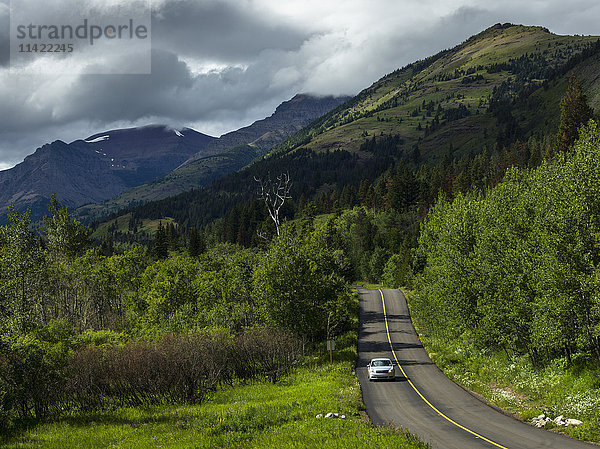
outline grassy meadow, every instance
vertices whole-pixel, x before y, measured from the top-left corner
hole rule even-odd
[[[24,423],[0,440],[0,446],[7,448],[146,448],[151,447],[174,448],[250,448],[258,447],[299,448],[355,448],[373,445],[403,449],[413,449],[429,447],[403,431],[390,428],[376,428],[370,424],[364,411],[359,384],[353,372],[356,354],[355,345],[336,352],[336,361],[329,365],[327,355],[311,357],[280,382],[259,381],[247,384],[240,384],[217,390],[208,401],[200,405],[156,406],[141,408],[120,408],[99,413],[74,413],[52,421]],[[330,412],[345,415],[345,419],[317,418],[318,414],[325,414]]]

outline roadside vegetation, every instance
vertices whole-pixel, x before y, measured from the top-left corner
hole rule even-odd
[[[0,391],[2,426],[8,426],[16,419],[56,417],[73,410],[93,410],[115,405],[143,406],[164,403],[201,403],[207,393],[221,385],[262,376],[277,380],[318,343],[351,330],[355,323],[357,305],[347,286],[346,262],[327,241],[327,229],[320,228],[302,232],[291,227],[262,249],[246,249],[231,245],[220,245],[194,256],[169,248],[168,232],[149,249],[135,245],[107,257],[88,240],[89,230],[70,218],[68,210],[53,199],[40,239],[29,229],[28,214],[9,213],[10,225],[0,228]]]
[[[0,419],[2,447],[265,447],[361,447],[374,442],[407,449],[428,447],[400,430],[373,427],[365,416],[355,369],[359,301],[348,285],[355,274],[341,244],[343,233],[354,227],[354,214],[294,222],[284,225],[280,235],[258,248],[250,249],[223,243],[208,248],[201,234],[193,237],[199,240],[186,250],[177,244],[178,234],[173,226],[159,224],[153,246],[136,245],[98,246],[89,240],[90,230],[71,218],[67,209],[53,199],[40,236],[31,232],[27,214],[10,213],[10,225],[0,228],[1,317],[0,360]],[[330,366],[323,346],[326,337],[337,340],[336,362]],[[324,417],[329,413],[338,413],[338,418]]]
[[[583,122],[592,115],[585,102],[572,102],[568,93],[563,102],[563,114],[559,136],[560,152],[534,169],[510,169],[501,183],[485,192],[471,192],[450,198],[440,197],[422,225],[415,260],[422,268],[414,279],[411,309],[422,339],[432,358],[448,376],[492,402],[528,421],[542,414],[554,419],[561,415],[583,421],[580,426],[567,428],[548,422],[545,426],[588,441],[600,442],[598,407],[600,403],[600,288],[598,273],[600,268],[600,201],[600,132],[594,120],[582,127],[567,126],[569,117],[583,117]]]
[[[73,410],[58,417],[44,420],[34,419],[23,421],[0,439],[2,446],[8,448],[120,447],[133,448],[161,447],[176,448],[231,448],[276,447],[289,448],[306,447],[361,448],[374,443],[404,449],[425,449],[429,446],[401,430],[389,428],[376,428],[370,424],[365,414],[357,378],[353,373],[356,356],[356,332],[351,332],[339,338],[339,344],[334,363],[330,365],[325,354],[306,357],[293,369],[273,382],[272,378],[263,377],[252,380],[231,379],[231,385],[212,390],[200,406],[183,402],[171,405],[117,406],[88,411]],[[328,413],[337,413],[338,417],[325,418]],[[315,354],[323,353],[321,348]]]
[[[600,419],[597,412],[600,407],[600,370],[595,362],[578,356],[574,362],[568,363],[565,357],[560,357],[541,367],[533,365],[528,356],[515,354],[509,355],[504,351],[478,347],[467,335],[457,339],[449,339],[426,332],[418,320],[414,320],[422,342],[433,361],[451,379],[468,389],[482,396],[485,400],[527,422],[542,414],[552,419],[562,416],[579,420],[584,423],[576,427],[566,427],[557,425],[550,420],[543,428],[565,433],[571,437],[600,444]]]

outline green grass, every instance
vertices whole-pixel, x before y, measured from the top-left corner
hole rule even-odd
[[[582,426],[571,428],[559,427],[550,422],[546,428],[565,433],[574,438],[592,442],[600,443],[600,417],[598,413],[600,406],[600,368],[595,364],[578,359],[568,368],[565,359],[555,360],[551,365],[541,369],[534,368],[526,356],[510,355],[502,351],[498,352],[485,351],[477,349],[466,335],[458,339],[447,340],[441,336],[430,335],[416,320],[415,324],[421,340],[434,363],[451,379],[470,390],[479,394],[491,403],[528,422],[533,418],[543,413],[552,418],[562,415],[583,421]]]
[[[374,444],[397,448],[424,448],[429,447],[402,431],[390,428],[375,428],[365,418],[359,385],[353,373],[353,361],[339,361],[332,364],[323,363],[324,356],[315,358],[308,366],[300,367],[281,382],[274,384],[268,381],[236,386],[217,391],[211,399],[201,405],[162,406],[143,408],[124,408],[103,413],[77,414],[17,431],[10,437],[0,441],[7,448],[145,448],[152,447],[175,448],[240,448],[267,447],[290,448],[306,447],[357,448]],[[317,414],[330,412],[344,414],[346,419],[316,418]],[[355,348],[348,348],[343,360],[352,351],[356,356]]]
[[[370,283],[366,281],[357,281],[359,282],[355,282],[355,285],[371,290],[375,290],[379,289],[384,288],[384,287],[383,283],[376,284],[374,283]]]
[[[132,214],[130,213],[102,223],[94,232],[91,237],[98,240],[102,239],[109,233],[109,229],[113,226],[115,227],[114,231],[118,231],[124,234],[131,232],[129,228],[129,222]],[[141,219],[142,224],[137,230],[138,235],[143,234],[149,237],[154,235],[159,226],[160,222],[164,226],[170,223],[176,223],[171,217],[166,217],[161,219]]]

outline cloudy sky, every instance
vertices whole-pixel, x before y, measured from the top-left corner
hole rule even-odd
[[[599,34],[600,1],[594,0],[502,0],[152,0],[152,61],[150,74],[94,74],[93,63],[86,52],[75,53],[67,74],[32,74],[10,69],[10,0],[0,0],[0,170],[16,164],[42,144],[58,139],[68,142],[110,129],[162,122],[176,128],[187,126],[215,136],[251,123],[272,113],[276,106],[299,92],[319,94],[355,94],[382,76],[406,64],[455,45],[495,23],[506,22],[545,26],[557,34]],[[39,16],[41,3],[51,17],[72,11],[72,0],[49,0],[35,5]],[[112,62],[129,60],[128,55],[111,52]],[[12,0],[14,8],[22,5],[25,0]],[[119,0],[104,1],[100,3],[119,3]]]

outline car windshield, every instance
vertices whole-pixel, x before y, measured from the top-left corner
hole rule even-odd
[[[389,366],[391,365],[391,361],[387,360],[374,360],[372,363],[373,366]]]

